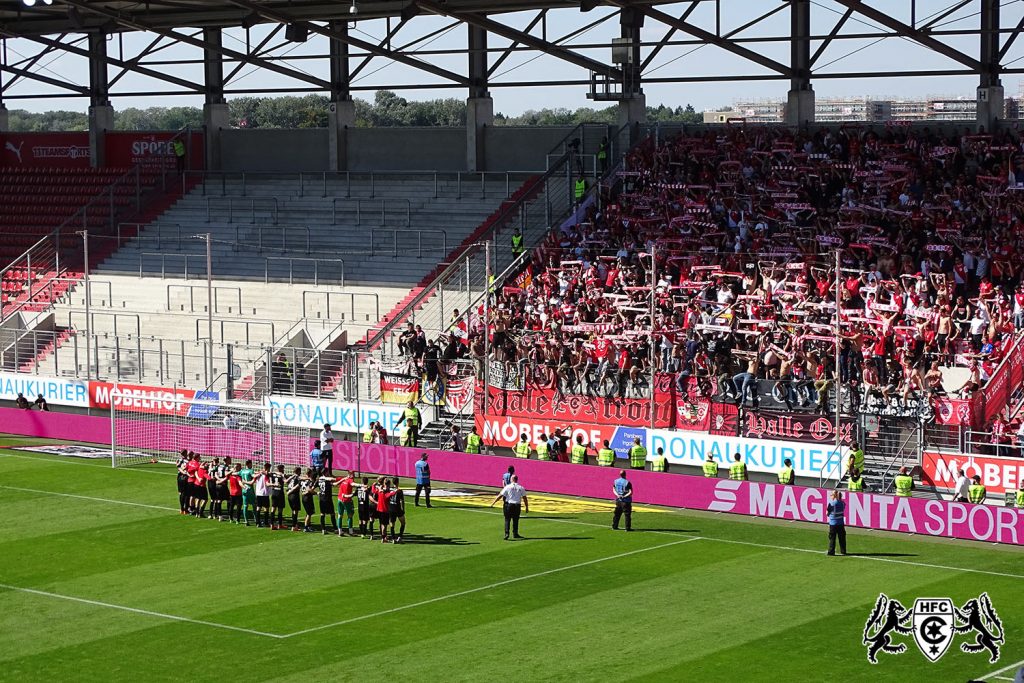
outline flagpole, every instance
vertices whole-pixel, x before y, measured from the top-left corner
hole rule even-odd
[[[657,278],[656,273],[656,243],[652,242],[651,251],[651,267],[650,271],[651,281],[650,322],[649,350],[650,382],[651,397],[650,400],[650,427],[653,431],[655,427],[656,404],[655,391],[655,356],[656,352],[655,345],[655,309]]]
[[[484,241],[485,271],[483,317],[483,395],[482,412],[485,428],[487,423],[489,396],[489,355],[490,351],[489,334],[489,300],[491,292],[490,241]]]
[[[834,348],[835,360],[835,423],[834,427],[835,439],[835,448],[837,457],[840,457],[840,465],[837,477],[837,487],[842,478],[841,449],[841,438],[840,419],[841,397],[840,342],[842,329],[841,324],[841,250],[837,247],[834,254],[836,271],[835,301],[836,309],[836,335]]]

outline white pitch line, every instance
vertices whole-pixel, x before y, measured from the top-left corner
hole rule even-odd
[[[978,680],[984,681],[990,679],[1006,680],[1011,681],[1015,679],[1004,677],[999,675],[1019,667],[1024,666],[1024,659],[997,670],[979,677]]]
[[[701,540],[701,537],[694,537],[639,549],[531,574],[501,581],[393,608],[370,614],[363,615],[287,634],[282,638],[289,638],[348,624],[374,618],[488,590],[519,582],[579,568],[655,550],[694,541]]]
[[[144,473],[169,476],[176,476],[175,472],[160,471],[148,469],[142,469],[126,467],[120,468],[114,468],[108,465],[103,465],[71,459],[62,459],[33,456],[11,453],[0,453],[0,457],[6,457],[23,459],[47,463],[84,466],[90,466],[96,468],[126,472]]]
[[[285,636],[239,627],[147,610],[55,593],[5,584],[0,583],[0,587],[7,590],[69,601],[95,606],[119,610],[142,615],[205,626],[276,639],[280,639]]]
[[[1024,575],[987,570],[925,563],[886,557],[876,557],[861,555],[847,555],[847,559],[876,561],[928,568],[979,574],[1017,579],[1024,579]],[[645,532],[641,529],[637,529],[641,532],[679,537],[686,535],[692,538],[700,538],[707,541],[739,545],[819,555],[825,555],[826,551],[737,540],[720,538],[708,536],[696,536],[668,531],[653,531]],[[552,519],[548,518],[539,519],[533,521],[572,524],[610,529],[609,525],[575,520]],[[486,510],[461,507],[451,507],[447,509],[478,513],[496,515],[501,513]]]
[[[57,492],[4,485],[0,485],[0,488],[10,490],[71,498],[122,505],[169,511],[177,511],[177,508],[132,502],[105,498]]]

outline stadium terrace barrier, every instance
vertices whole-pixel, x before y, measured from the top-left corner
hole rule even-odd
[[[472,485],[496,486],[508,465],[514,465],[521,480],[529,491],[608,499],[615,469],[491,456],[344,442],[335,442],[335,467],[405,477],[415,477],[415,463],[421,453],[428,452],[435,480]],[[826,505],[832,490],[636,471],[629,474],[635,488],[635,501],[641,503],[823,524],[826,520]],[[847,520],[848,526],[1024,546],[1024,509],[868,494],[847,494]],[[5,431],[21,435],[110,444],[110,420],[106,418],[0,408],[0,424]],[[197,453],[210,448],[244,449],[245,445],[231,442],[238,434],[221,429],[183,427],[195,441]],[[287,449],[294,453],[301,452],[303,438],[292,437]],[[152,446],[153,434],[144,435]]]

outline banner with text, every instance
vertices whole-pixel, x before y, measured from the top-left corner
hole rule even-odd
[[[1008,457],[983,456],[954,453],[942,453],[926,451],[922,454],[921,482],[942,489],[953,490],[960,472],[965,471],[970,478],[979,475],[989,494],[1003,494],[1009,491],[1016,491],[1019,485],[1024,479],[1024,459]]]
[[[420,386],[418,377],[380,371],[379,380],[380,399],[383,403],[396,404],[404,404],[410,401],[416,402],[418,399]]]
[[[1006,406],[1010,398],[1010,394],[1024,381],[1024,338],[1020,338],[1013,344],[1003,361],[992,375],[983,389],[984,404],[983,420],[986,425]]]
[[[169,388],[95,381],[89,381],[89,406],[93,408],[108,409],[113,405],[120,410],[150,414],[174,415],[198,419],[208,419],[217,411],[217,407],[204,404],[193,404],[193,400],[216,402],[220,400],[219,392],[180,388],[174,389]]]
[[[178,133],[174,131],[110,131],[104,134],[105,153],[105,164],[109,166],[119,166],[128,167],[140,165],[159,170],[176,170],[177,160],[171,141]],[[189,170],[202,170],[205,166],[204,139],[202,132],[195,131],[185,135],[182,140],[186,146],[185,168]]]
[[[487,413],[492,415],[558,423],[582,422],[598,425],[649,427],[651,423],[651,399],[593,397],[578,395],[562,395],[551,389],[531,386],[520,391],[505,391],[492,385],[488,395]],[[673,396],[670,382],[662,379],[656,382],[655,413],[654,426],[667,427],[672,425],[673,413]],[[482,385],[478,387],[477,413],[483,412],[483,392]]]
[[[747,438],[798,441],[834,445],[836,440],[835,417],[800,413],[772,413],[747,411],[741,425],[740,435]],[[853,441],[853,421],[843,420],[840,424],[840,443],[845,446],[850,446]]]
[[[20,393],[31,403],[41,394],[48,403],[57,406],[89,407],[89,401],[88,383],[84,380],[57,378],[15,373],[0,372],[0,400],[15,401]]]
[[[728,466],[733,460],[733,455],[738,452],[749,471],[775,473],[783,468],[785,458],[791,460],[798,477],[817,477],[821,474],[841,472],[839,464],[848,458],[849,448],[844,446],[837,452],[834,445],[721,436],[682,431],[649,430],[646,448],[651,455],[659,448],[663,448],[669,463],[699,467],[711,454],[721,467]]]
[[[276,424],[319,430],[326,424],[330,424],[335,431],[354,433],[362,433],[371,422],[380,422],[391,435],[396,433],[395,426],[404,413],[404,406],[388,405],[377,402],[343,402],[324,399],[319,400],[277,395],[271,395],[264,398],[264,405],[273,406],[273,418]],[[430,411],[420,411],[424,426],[430,423]]]
[[[575,443],[577,436],[583,436],[583,443],[592,445],[587,455],[593,456],[606,439],[619,458],[626,458],[635,438],[640,438],[642,444],[646,441],[646,428],[635,427],[558,422],[529,418],[516,418],[491,414],[486,416],[478,413],[475,419],[475,424],[485,443],[489,446],[511,448],[520,440],[521,435],[525,433],[533,449],[542,436],[551,436],[557,428],[563,430],[563,435],[568,436],[570,443]]]
[[[0,167],[14,168],[41,167],[88,168],[91,164],[89,140],[88,132],[5,133],[0,132]]]

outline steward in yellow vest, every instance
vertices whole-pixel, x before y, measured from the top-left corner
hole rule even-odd
[[[538,460],[545,461],[550,461],[551,457],[549,444],[546,435],[542,434],[535,447],[537,452]]]
[[[719,473],[719,466],[712,455],[708,455],[707,459],[702,466],[704,476],[708,478],[717,478]]]
[[[481,447],[482,441],[475,427],[472,427],[466,439],[466,453],[473,454],[479,454],[481,451]]]
[[[629,452],[630,467],[634,469],[644,469],[646,464],[647,452],[646,448],[640,444],[640,437],[635,437],[634,443]]]
[[[598,466],[609,467],[614,465],[615,457],[615,451],[611,449],[608,440],[604,440],[603,447],[597,452]]]
[[[659,447],[656,452],[656,454],[652,461],[651,471],[656,472],[668,472],[668,462],[666,457],[665,457],[663,448]]]
[[[522,434],[519,442],[517,442],[513,449],[515,457],[524,459],[529,458],[532,449],[529,444],[527,434]]]
[[[914,488],[914,482],[906,467],[901,467],[898,474],[894,479],[895,495],[901,497],[910,497]]]
[[[741,460],[741,455],[737,452],[734,456],[734,463],[730,466],[729,475],[730,479],[734,480],[747,481],[747,469],[745,464]]]
[[[784,463],[784,467],[778,474],[779,483],[785,485],[792,485],[795,479],[794,472],[791,461],[790,459],[785,459]]]
[[[987,495],[987,491],[985,486],[981,484],[981,480],[979,475],[974,475],[974,483],[969,488],[969,493],[968,498],[969,502],[976,504],[984,504]]]

